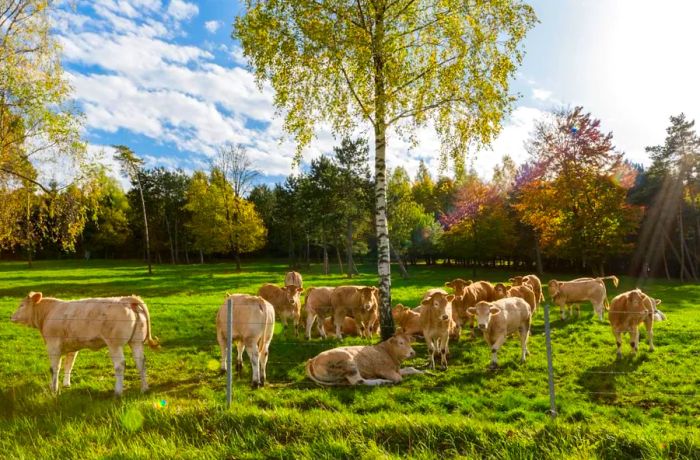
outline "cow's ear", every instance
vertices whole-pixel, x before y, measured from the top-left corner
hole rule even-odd
[[[448,302],[452,302],[455,298],[455,296],[453,295],[448,295],[447,294],[446,299]]]
[[[470,307],[466,310],[473,315],[477,314],[476,313],[476,308],[474,307]]]
[[[40,292],[30,292],[29,296],[35,304],[40,302],[42,299],[42,293]]]
[[[428,306],[430,305],[430,301],[432,297],[430,297],[421,301],[421,305],[424,306]]]
[[[379,292],[379,289],[376,287],[372,287],[371,290],[372,288],[372,292],[377,293]]]
[[[465,283],[466,286],[473,284],[473,281],[471,280],[467,280]]]
[[[453,288],[453,283],[451,282],[445,282],[444,285],[448,287]]]
[[[497,307],[490,307],[490,309],[489,310],[491,315],[496,315],[501,313],[501,309]]]
[[[654,298],[656,305],[660,305],[662,302],[662,300],[660,299],[655,299]]]
[[[296,290],[296,292],[301,293],[305,290],[304,289],[299,287],[297,287]]]

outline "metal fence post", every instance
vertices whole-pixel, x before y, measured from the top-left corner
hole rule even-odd
[[[232,394],[232,325],[233,319],[232,315],[233,305],[232,298],[227,298],[227,335],[226,358],[227,369],[226,390],[226,406],[228,410],[231,406]]]
[[[553,374],[553,365],[552,352],[550,328],[549,307],[549,303],[545,302],[544,309],[545,332],[546,340],[546,347],[548,366],[548,380],[549,386],[550,408],[550,415],[553,420],[557,415],[555,402],[555,398]]]

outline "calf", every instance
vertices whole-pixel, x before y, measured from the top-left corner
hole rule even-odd
[[[430,296],[422,301],[421,308],[420,319],[424,337],[428,346],[430,355],[429,362],[431,369],[435,369],[435,355],[439,354],[441,358],[441,364],[443,369],[447,370],[447,356],[449,352],[448,346],[450,335],[456,326],[452,316],[452,302],[455,297],[442,290],[437,292],[433,292]]]
[[[529,284],[524,284],[516,286],[513,286],[506,288],[503,284],[499,283],[494,286],[496,300],[508,297],[516,297],[521,298],[529,304],[533,316],[536,311],[538,304],[536,300],[536,296]]]
[[[315,320],[318,317],[317,327],[319,334],[322,338],[326,338],[326,334],[323,328],[324,319],[328,316],[332,316],[332,312],[331,295],[334,289],[333,287],[316,287],[307,289],[304,306],[304,310],[306,314],[306,340],[311,339],[311,330]]]
[[[630,334],[630,343],[633,355],[637,353],[639,342],[639,324],[644,323],[647,333],[647,338],[650,352],[654,350],[653,339],[653,323],[658,316],[656,306],[661,303],[661,300],[651,298],[638,289],[636,289],[620,294],[612,299],[608,316],[617,345],[617,354],[618,358],[622,358],[622,335],[626,332]]]
[[[295,335],[298,335],[298,329],[301,313],[301,306],[300,293],[304,290],[292,284],[288,284],[283,288],[267,283],[260,287],[258,291],[258,295],[269,302],[273,306],[276,316],[284,326],[285,330],[290,321],[294,328]]]
[[[286,273],[284,282],[285,286],[293,285],[299,288],[303,288],[303,282],[301,274],[295,271],[291,271]]]
[[[217,339],[221,353],[221,371],[227,371],[226,355],[227,339],[227,304],[229,299],[233,301],[232,318],[232,339],[237,348],[236,371],[240,376],[243,367],[242,360],[243,350],[247,352],[252,368],[252,380],[251,387],[256,388],[264,385],[266,378],[266,368],[269,352],[269,347],[274,331],[275,312],[273,306],[262,297],[243,294],[230,294],[226,299],[218,311],[216,321]]]
[[[495,300],[495,290],[493,285],[487,281],[477,281],[466,286],[461,295],[457,295],[452,307],[456,310],[456,314],[459,319],[457,324],[461,328],[463,324],[468,324],[470,328],[470,332],[472,339],[475,335],[475,317],[469,313],[469,308],[473,307],[480,301],[490,301]]]
[[[400,382],[405,375],[418,374],[423,373],[411,367],[405,368],[400,368],[401,362],[408,358],[414,357],[415,353],[410,344],[411,340],[410,336],[401,333],[395,335],[389,339],[376,345],[341,347],[325,351],[313,358],[308,360],[306,366],[306,374],[312,381],[325,386],[365,384],[363,385],[375,385]]]
[[[505,342],[508,335],[519,331],[521,342],[521,361],[524,362],[529,352],[527,348],[531,317],[530,307],[526,301],[512,296],[492,302],[481,301],[469,310],[476,316],[479,329],[483,331],[484,337],[492,352],[491,367],[495,369],[498,365],[497,352]]]
[[[346,316],[343,321],[342,326],[342,331],[343,335],[348,336],[357,336],[358,334],[357,324],[353,318]],[[335,336],[335,326],[332,318],[326,318],[323,323],[323,327],[326,334],[326,336]]]
[[[537,305],[544,301],[544,296],[542,290],[542,285],[540,279],[534,274],[523,276],[516,276],[509,279],[513,286],[519,286],[524,284],[529,286],[533,291],[535,296],[536,303]],[[534,309],[533,312],[534,315]]]
[[[105,298],[95,298],[67,301],[54,298],[46,298],[39,292],[30,292],[12,316],[11,321],[39,329],[45,342],[51,365],[51,389],[54,393],[58,391],[58,380],[62,356],[66,357],[63,383],[64,387],[69,387],[71,373],[78,351],[86,348],[95,349],[107,347],[114,366],[116,379],[115,393],[118,397],[122,394],[125,363],[123,348],[127,343],[130,347],[137,367],[140,373],[142,393],[148,390],[144,350],[144,342],[154,348],[158,346],[157,339],[152,338],[149,312],[145,303],[137,296]]]
[[[577,310],[577,316],[580,316],[580,302],[590,301],[593,307],[594,311],[602,322],[604,309],[608,304],[607,295],[604,280],[609,279],[613,281],[614,286],[618,286],[618,279],[614,276],[594,278],[581,278],[576,280],[563,282],[555,280],[550,280],[548,284],[549,293],[553,300],[554,304],[559,306],[562,320],[566,319],[565,312],[569,304],[576,304]],[[569,307],[570,316],[571,314],[571,308]]]
[[[404,333],[410,336],[413,336],[418,334],[422,334],[421,314],[406,307],[401,304],[397,304],[392,310],[392,316],[397,327],[401,327]]]
[[[371,338],[374,330],[374,326],[378,319],[378,299],[377,295],[378,291],[377,287],[357,286],[341,286],[334,289],[331,295],[331,302],[337,338],[342,339],[342,333],[341,329],[344,316],[352,316],[359,325],[360,333],[361,337]]]

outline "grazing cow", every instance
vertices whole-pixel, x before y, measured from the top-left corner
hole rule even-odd
[[[618,295],[612,299],[608,316],[617,345],[617,354],[618,358],[622,358],[622,335],[626,332],[630,334],[630,343],[633,355],[637,353],[639,342],[639,324],[644,323],[647,333],[647,338],[650,352],[654,350],[653,339],[653,324],[658,316],[656,306],[662,302],[658,299],[653,299],[638,289],[636,289]]]
[[[580,302],[590,301],[600,321],[602,321],[604,308],[608,305],[607,295],[604,280],[611,279],[616,288],[619,282],[617,277],[613,276],[608,277],[590,278],[582,278],[571,281],[564,281],[550,280],[548,284],[549,292],[554,304],[559,306],[562,320],[566,319],[565,313],[568,308],[571,317],[572,315],[572,309],[567,305],[576,304],[577,312],[577,316],[580,316]]]
[[[227,305],[228,299],[232,299],[233,304],[232,313],[232,339],[237,348],[236,371],[240,376],[243,366],[242,362],[243,350],[247,352],[252,368],[252,380],[251,387],[256,388],[264,385],[266,378],[266,368],[269,352],[269,347],[274,331],[275,312],[273,306],[262,297],[243,294],[229,294],[219,310],[216,321],[217,339],[221,352],[221,370],[226,372],[227,322]]]
[[[516,276],[509,279],[513,286],[519,286],[525,284],[530,286],[533,291],[535,295],[536,303],[538,305],[545,300],[542,289],[542,285],[540,279],[534,274],[523,276]],[[534,309],[533,312],[534,315]]]
[[[420,318],[421,314],[410,309],[398,303],[392,310],[392,316],[397,327],[401,327],[404,333],[410,336],[418,335],[422,335],[422,326]]]
[[[359,286],[341,286],[334,289],[331,295],[331,302],[336,330],[336,337],[342,340],[342,333],[341,329],[344,316],[350,316],[354,318],[359,327],[361,337],[372,338],[373,330],[378,318],[378,289],[375,287]]]
[[[136,296],[105,298],[95,298],[67,301],[45,297],[39,292],[30,292],[12,316],[11,321],[39,329],[45,341],[51,365],[51,389],[54,393],[58,391],[58,380],[62,357],[66,355],[63,385],[69,387],[72,368],[79,350],[86,349],[99,349],[106,346],[114,365],[116,379],[115,394],[119,397],[123,391],[123,381],[125,366],[123,347],[127,344],[131,347],[135,362],[140,373],[142,393],[148,390],[144,351],[144,342],[154,348],[158,346],[157,339],[152,339],[149,310],[143,300]]]
[[[285,286],[293,285],[299,288],[303,288],[303,282],[301,274],[295,271],[291,271],[286,273],[284,282]]]
[[[427,343],[430,355],[429,362],[431,369],[435,369],[435,355],[439,354],[441,358],[441,364],[443,369],[447,370],[447,356],[449,352],[448,346],[450,335],[456,326],[452,316],[452,301],[456,297],[442,290],[439,292],[434,292],[427,298],[422,301],[420,317],[423,335]]]
[[[301,310],[301,306],[300,293],[304,290],[292,284],[288,284],[283,288],[267,283],[259,288],[257,295],[268,301],[274,307],[276,316],[284,326],[286,330],[289,321],[294,327],[295,335],[298,335],[298,327],[300,322]]]
[[[536,295],[529,284],[523,284],[515,286],[507,287],[500,283],[499,283],[494,286],[495,294],[495,300],[502,299],[508,297],[516,297],[521,298],[529,304],[533,315],[536,311],[538,304],[536,300]]]
[[[311,339],[311,330],[315,320],[318,316],[317,328],[319,334],[322,338],[326,338],[326,334],[323,328],[323,323],[325,318],[332,315],[331,295],[334,289],[333,287],[312,287],[307,290],[305,299],[304,308],[306,315],[306,339]]]
[[[415,352],[410,346],[411,337],[402,333],[398,333],[389,339],[376,345],[341,347],[325,351],[313,358],[308,360],[306,366],[306,375],[317,384],[329,386],[355,384],[374,385],[400,382],[405,375],[418,374],[423,372],[410,367],[406,368],[400,368],[401,362],[408,358],[415,357]]]
[[[480,301],[475,307],[470,308],[471,313],[476,315],[479,329],[483,331],[484,337],[492,352],[491,367],[494,368],[498,367],[497,353],[501,346],[505,343],[507,336],[519,331],[521,343],[521,361],[524,362],[528,354],[527,343],[530,329],[531,315],[530,307],[525,300],[515,297],[508,297],[491,302]]]

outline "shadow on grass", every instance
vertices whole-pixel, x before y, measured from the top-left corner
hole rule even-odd
[[[644,356],[633,356],[630,354],[626,354],[620,359],[614,357],[610,362],[589,368],[583,371],[579,377],[578,382],[582,387],[588,391],[589,399],[596,402],[606,404],[614,404],[617,400],[618,396],[617,389],[617,380],[623,378],[626,374],[634,372],[645,360]]]

